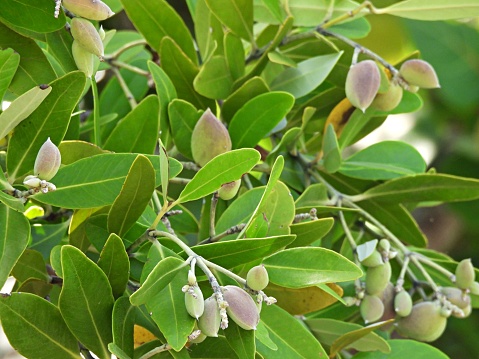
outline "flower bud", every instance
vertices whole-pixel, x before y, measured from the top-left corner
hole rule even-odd
[[[455,273],[456,279],[456,284],[458,288],[462,289],[466,289],[470,288],[473,284],[475,279],[475,271],[470,259],[464,259],[457,265]]]
[[[395,311],[399,316],[403,317],[407,317],[411,312],[412,311],[413,303],[412,299],[410,295],[407,291],[403,290],[402,290],[398,293],[397,293],[394,299],[394,307]]]
[[[220,314],[219,308],[216,300],[214,296],[207,298],[204,302],[204,310],[203,315],[199,318],[198,323],[198,327],[204,335],[211,337],[217,337],[220,326],[221,319]]]
[[[222,288],[224,297],[228,304],[226,309],[229,316],[237,325],[246,330],[255,330],[259,322],[260,318],[255,302],[247,292],[239,287],[229,285]]]
[[[426,301],[415,304],[412,309],[411,313],[408,317],[400,318],[397,322],[397,329],[400,334],[406,337],[420,341],[431,342],[439,338],[444,331],[447,323],[447,318],[440,314],[441,306],[437,301],[432,302],[430,301]]]
[[[351,307],[358,304],[359,303],[357,298],[355,297],[345,296],[347,297],[343,297],[344,302],[347,307]]]
[[[351,67],[347,75],[345,86],[346,96],[354,107],[361,109],[364,112],[371,104],[379,90],[380,82],[381,79],[379,70],[376,64],[373,60],[364,60],[352,66]]]
[[[59,150],[57,146],[48,138],[46,142],[42,145],[37,155],[34,166],[34,175],[43,180],[48,181],[55,176],[60,166],[61,162],[61,155]]]
[[[259,265],[250,269],[247,274],[246,279],[246,283],[248,287],[256,291],[260,291],[264,289],[268,285],[269,281],[269,277],[266,269],[263,265]]]
[[[386,262],[382,265],[368,268],[366,274],[366,292],[371,295],[377,295],[381,293],[387,286],[390,280],[391,276],[391,266],[389,262]]]
[[[465,293],[461,290],[455,287],[444,287],[440,289],[440,291],[445,296],[448,301],[454,305],[455,305],[461,309],[463,309],[467,307],[467,306],[471,304],[471,299],[469,295]]]
[[[204,298],[200,288],[197,286],[191,286],[190,289],[185,292],[185,305],[188,313],[193,317],[197,319],[203,315],[204,309]]]
[[[398,106],[401,101],[403,93],[402,87],[396,84],[391,83],[387,92],[383,93],[384,94],[378,93],[372,102],[371,106],[381,111],[385,111],[386,112],[390,111],[394,109]]]
[[[85,19],[79,18],[73,18],[71,22],[71,33],[73,37],[78,43],[82,47],[87,51],[95,55],[101,59],[104,54],[104,50],[103,43],[98,32],[94,26],[91,22]]]
[[[24,185],[31,188],[36,188],[40,187],[41,183],[41,180],[35,176],[29,175],[30,176],[26,176],[23,182]]]
[[[232,146],[231,140],[228,132],[226,128],[213,114],[210,109],[207,109],[200,118],[196,124],[192,132],[191,143],[191,148],[194,161],[201,166],[203,166],[213,158],[221,154],[231,150]]]
[[[387,253],[390,251],[391,247],[389,240],[383,238],[383,239],[380,240],[378,244],[378,249],[380,252],[384,252]]]
[[[360,313],[363,319],[366,324],[374,322],[380,319],[384,312],[384,304],[378,296],[372,295],[366,295],[361,302],[360,307]]]
[[[78,16],[88,19],[101,21],[106,19],[114,15],[114,13],[106,4],[99,0],[63,0],[62,5],[69,11],[73,13]]]
[[[203,342],[207,337],[203,332],[201,332],[198,334],[195,333],[193,337],[190,336],[189,338],[189,342],[191,343],[198,344]]]
[[[106,35],[106,33],[104,29],[103,30],[103,26],[100,26],[99,30],[98,31],[100,37],[102,41],[105,39]]]
[[[218,195],[221,199],[225,200],[229,200],[236,196],[241,184],[241,179],[235,181],[226,183],[222,185],[218,191]]]
[[[74,40],[72,46],[72,54],[77,67],[80,71],[84,72],[86,77],[91,78],[94,72],[94,55],[86,50],[79,44],[77,40]]]
[[[429,89],[430,88],[436,88],[440,87],[438,79],[436,73],[434,69],[428,62],[422,60],[416,59],[405,61],[401,66],[399,72],[403,79],[411,85]]]

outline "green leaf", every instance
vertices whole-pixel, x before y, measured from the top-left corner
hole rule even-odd
[[[474,0],[458,0],[453,2],[446,0],[422,1],[424,0],[407,0],[379,10],[379,13],[383,13],[406,18],[418,20],[432,21],[443,20],[448,20],[468,18],[479,16],[479,4]]]
[[[48,274],[47,274],[45,261],[40,253],[37,251],[29,249],[26,249],[18,260],[13,268],[11,273],[19,283],[25,282],[27,279],[32,278],[39,279],[45,282],[49,281],[50,278]]]
[[[134,326],[137,313],[136,307],[131,305],[128,297],[121,297],[116,300],[113,308],[112,321],[113,339],[113,343],[131,358],[133,358],[134,344]]]
[[[222,184],[238,180],[245,173],[249,172],[260,159],[260,153],[253,149],[240,149],[227,152],[215,157],[196,173],[192,180],[187,184],[176,201],[176,203],[182,203],[201,198],[210,194],[219,189]]]
[[[252,43],[254,42],[253,27],[253,4],[252,0],[206,0],[206,3],[214,15],[227,27],[235,34],[244,39]]]
[[[61,207],[74,209],[100,207],[112,204],[120,192],[132,164],[138,155],[134,154],[122,154],[106,153],[77,161],[70,165],[60,168],[54,179],[57,190],[46,194],[40,193],[31,197],[41,202]],[[159,186],[161,183],[159,156],[149,155],[147,157],[153,165],[156,179],[155,186]],[[180,163],[174,159],[170,159],[170,176],[174,177],[181,171],[182,167]]]
[[[33,170],[34,162],[37,155],[38,151],[49,136],[52,142],[58,145],[63,138],[67,130],[71,115],[81,96],[85,85],[85,77],[82,72],[76,71],[68,74],[56,80],[50,84],[52,91],[48,96],[27,119],[21,122],[15,129],[15,131],[9,142],[7,154],[7,171],[11,182],[18,178],[22,178]]]
[[[160,163],[161,181],[162,191],[163,203],[167,204],[168,200],[168,195],[169,173],[169,159],[166,148],[164,146],[160,137],[159,142],[159,149]]]
[[[159,105],[157,96],[152,95],[147,97],[142,101],[125,117],[118,123],[108,138],[103,147],[104,149],[119,153],[130,153],[128,152],[150,154],[154,153],[158,136],[159,126]]]
[[[174,257],[167,257],[162,260],[156,265],[140,288],[130,297],[130,301],[133,305],[138,306],[149,302],[161,291],[166,287],[181,270],[185,268],[184,261]]]
[[[289,68],[277,75],[271,84],[271,90],[276,91],[283,91],[291,93],[295,98],[299,98],[305,96],[319,86],[327,77],[336,64],[343,52],[340,52],[331,54],[313,57],[301,62],[294,68]]]
[[[0,17],[4,22],[15,26],[23,30],[31,31],[41,33],[46,33],[55,31],[61,29],[64,25],[66,21],[65,15],[62,11],[56,19],[53,15],[53,8],[50,0],[38,0],[32,3],[30,0],[4,0],[2,3],[2,12],[0,13]]]
[[[266,359],[289,358],[317,359],[328,357],[321,345],[305,327],[301,322],[277,306],[274,305],[270,306],[263,306],[261,314],[261,320],[267,329],[271,340],[278,346],[277,350],[271,349],[258,340],[257,344],[257,351]]]
[[[285,92],[270,92],[258,96],[250,100],[236,112],[230,123],[229,130],[233,148],[253,147],[275,127],[286,115],[291,109],[294,103],[294,98],[289,94]]]
[[[68,141],[62,141],[58,147],[60,151],[61,157],[61,163],[64,165],[68,165],[77,161],[78,160],[107,152],[109,151],[104,151],[99,147],[91,143],[87,142],[74,140]]]
[[[225,337],[227,341],[230,346],[234,351],[239,359],[249,359],[254,358],[256,350],[255,339],[255,330],[245,330],[239,327],[235,322],[230,320],[228,324],[228,328],[224,330]]]
[[[32,39],[22,36],[4,25],[0,22],[0,48],[4,49],[11,48],[20,55],[20,64],[10,85],[9,90],[19,96],[23,93],[40,84],[45,84],[53,81],[56,77],[55,73],[46,57],[42,51]],[[15,16],[18,16],[18,12]]]
[[[51,87],[44,88],[38,87],[33,88],[14,100],[6,110],[0,114],[0,138],[4,137],[35,110],[52,91]]]
[[[258,340],[267,347],[273,350],[277,350],[278,346],[272,341],[269,335],[269,333],[264,324],[260,321],[256,329],[255,334],[255,338]]]
[[[14,210],[23,213],[25,209],[24,210],[24,205],[21,200],[10,195],[2,191],[0,191],[0,203],[2,203]]]
[[[124,352],[117,344],[113,343],[109,343],[108,347],[109,351],[113,354],[119,359],[131,359],[132,357]]]
[[[111,318],[114,301],[110,285],[104,272],[78,249],[69,245],[64,245],[61,249],[61,256],[63,280],[63,285],[59,300],[59,307],[64,320],[71,331],[82,344],[102,359],[109,359],[108,343],[112,342],[112,327]]]
[[[11,345],[22,355],[28,358],[49,359],[62,359],[71,358],[78,359],[82,358],[79,352],[78,342],[67,327],[57,307],[39,296],[28,293],[13,293],[10,295],[2,294],[0,297],[0,315],[3,329]]]
[[[356,354],[353,359],[393,359],[416,358],[441,359],[448,359],[449,357],[433,346],[413,340],[396,339],[387,341],[391,348],[391,353],[385,354],[386,353],[373,352],[367,353],[365,352]]]
[[[436,201],[447,202],[473,200],[479,198],[479,180],[442,174],[419,174],[419,175],[403,177],[386,182],[368,190],[361,195],[355,196],[355,201],[361,201],[371,199],[380,203],[406,203],[411,202],[415,203],[425,201]]]
[[[354,154],[343,162],[339,171],[344,174],[350,177],[371,180],[386,180],[414,174],[424,173],[426,168],[426,164],[420,153],[413,147],[406,143],[399,141],[382,141],[366,148]]]
[[[264,6],[267,13],[280,23],[281,23],[284,17],[283,14],[280,3],[274,0],[254,0],[254,11],[255,19],[257,18],[259,9],[261,9],[260,3]]]
[[[235,80],[239,78],[244,75],[245,69],[245,54],[243,45],[241,39],[235,35],[231,32],[227,32],[224,37],[224,49],[226,58],[227,66],[231,74],[232,79]]]
[[[233,83],[233,79],[224,56],[215,55],[209,58],[207,62],[203,64],[193,83],[194,89],[200,94],[208,98],[215,99],[224,99],[230,94]]]
[[[124,292],[129,278],[130,267],[129,258],[122,240],[115,233],[111,233],[100,255],[100,259],[98,261],[98,265],[103,271],[107,277],[111,286],[113,295],[116,298],[120,297]]]
[[[175,99],[168,105],[168,114],[173,138],[175,145],[180,153],[189,159],[193,159],[191,148],[191,136],[194,128],[202,113],[202,111],[197,111],[195,107],[187,101]]]
[[[67,221],[62,223],[56,224],[37,224],[31,227],[31,234],[32,240],[29,248],[40,252],[45,260],[49,260],[51,249],[56,245],[58,245],[66,233],[69,226],[69,222]]]
[[[64,27],[57,31],[46,34],[46,41],[48,48],[48,53],[52,55],[58,62],[61,66],[65,73],[71,72],[77,70],[77,67],[72,54],[72,47],[73,39],[69,31]]]
[[[20,60],[19,54],[14,52],[12,48],[7,48],[9,49],[0,50],[0,101],[2,100],[17,70]]]
[[[215,51],[218,55],[223,53],[223,45],[224,29],[221,23],[208,7],[205,0],[192,0],[196,2],[196,7],[192,16],[194,24],[194,32],[196,41],[202,61],[206,61]]]
[[[326,171],[330,173],[334,173],[340,169],[342,161],[341,152],[333,125],[329,124],[326,130],[322,145],[323,157],[323,164]]]
[[[296,239],[292,243],[288,245],[288,248],[299,247],[304,247],[320,239],[326,235],[331,229],[334,223],[334,218],[322,218],[314,220],[290,225],[291,233],[296,235]]]
[[[160,52],[160,45],[163,39],[168,36],[174,40],[191,61],[196,62],[197,56],[193,45],[193,41],[188,29],[182,19],[174,9],[165,0],[160,0],[153,2],[147,2],[140,0],[121,0],[128,17],[154,50]]]
[[[285,250],[277,253],[265,259],[263,262],[268,272],[271,283],[290,288],[298,288],[311,286],[326,283],[348,281],[353,280],[362,276],[362,270],[346,258],[331,250],[323,248],[294,248]]]
[[[0,256],[0,287],[4,285],[12,269],[23,252],[26,248],[29,239],[30,227],[28,220],[21,212],[16,211],[2,203],[0,203]]]
[[[360,109],[355,109],[349,118],[340,135],[338,138],[339,148],[343,149],[358,140],[357,137],[359,133],[363,130],[370,121],[375,110],[369,107],[364,114]]]

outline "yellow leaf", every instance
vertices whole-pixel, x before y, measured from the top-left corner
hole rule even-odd
[[[157,339],[152,333],[143,327],[140,326],[135,324],[134,327],[134,348],[136,348],[144,344],[152,341]]]

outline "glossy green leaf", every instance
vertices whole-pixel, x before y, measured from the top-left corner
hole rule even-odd
[[[161,180],[163,203],[167,203],[168,201],[168,195],[169,173],[169,159],[166,148],[165,148],[163,143],[160,137],[159,142],[159,148],[160,164]]]
[[[137,313],[136,308],[131,305],[128,297],[121,297],[116,300],[113,308],[112,321],[113,339],[113,343],[131,358],[133,358],[134,344],[134,326]]]
[[[203,62],[210,58],[213,53],[222,54],[223,52],[223,44],[224,30],[226,30],[221,23],[208,7],[205,0],[194,0],[196,4],[195,10],[193,14],[195,39]]]
[[[175,145],[180,153],[189,159],[193,158],[191,150],[191,136],[194,128],[202,113],[202,111],[197,111],[193,105],[183,100],[174,99],[168,106],[168,114],[173,138]]]
[[[441,20],[449,20],[474,17],[479,15],[479,4],[474,0],[459,0],[452,2],[445,0],[421,1],[423,0],[407,0],[390,6],[380,10],[380,13],[383,13],[406,18],[418,20],[434,21]]]
[[[101,148],[91,143],[82,141],[72,140],[70,141],[62,141],[58,147],[60,151],[61,155],[61,163],[64,165],[68,165],[80,159],[90,157],[107,152],[102,150]]]
[[[308,59],[297,64],[297,67],[293,68],[288,68],[278,75],[271,84],[271,90],[276,91],[285,91],[291,93],[295,98],[299,98],[308,94],[321,84],[327,77],[336,64],[343,52],[339,52],[337,53],[314,57]]]
[[[360,39],[366,37],[370,33],[371,29],[371,25],[366,18],[362,17],[357,19],[345,22],[339,23],[335,25],[331,26],[330,30],[335,33],[345,36],[351,39]]]
[[[206,0],[206,3],[214,15],[227,27],[234,33],[240,37],[248,41],[253,42],[254,35],[253,34],[253,4],[251,0]]]
[[[79,208],[85,208],[100,207],[112,204],[120,192],[126,177],[131,166],[137,156],[136,154],[120,154],[106,153],[77,161],[70,165],[60,168],[54,179],[57,190],[46,194],[40,193],[32,197],[41,202],[61,207],[76,209]],[[153,165],[156,179],[155,186],[161,185],[161,178],[159,160],[158,156],[148,155],[147,157]],[[170,176],[174,177],[181,171],[182,167],[178,161],[170,159]]]
[[[55,73],[43,52],[32,39],[22,36],[0,22],[0,48],[4,49],[11,48],[20,55],[20,63],[17,71],[10,85],[9,90],[19,96],[23,93],[40,84],[46,84],[54,80],[56,77]],[[18,12],[15,16],[18,16]]]
[[[327,187],[323,184],[319,183],[315,183],[317,184],[312,184],[305,189],[305,190],[298,198],[295,202],[297,208],[303,207],[307,207],[311,206],[311,207],[323,205],[329,200],[327,191]]]
[[[340,169],[342,161],[341,152],[333,125],[329,124],[326,130],[322,145],[323,157],[323,165],[327,172],[334,173]]]
[[[479,198],[479,180],[442,174],[419,174],[419,175],[403,177],[389,181],[372,188],[361,195],[356,196],[357,200],[365,200],[372,199],[377,202],[384,203],[404,203],[411,202],[415,203],[423,201],[438,201],[447,202],[471,200]]]
[[[32,278],[39,279],[45,282],[49,281],[49,277],[46,270],[46,264],[41,254],[37,251],[29,249],[26,249],[22,254],[16,263],[12,270],[11,275],[13,275],[17,281],[21,283],[26,281],[27,279]]]
[[[51,251],[54,246],[59,244],[62,239],[65,235],[69,225],[69,221],[57,224],[36,224],[31,227],[31,236],[32,240],[30,244],[29,248],[40,252],[45,260],[49,259]]]
[[[12,269],[26,248],[29,238],[30,226],[26,217],[20,212],[14,210],[2,203],[0,203],[0,247],[1,251],[0,260],[0,287],[4,285]]]
[[[224,56],[215,55],[208,59],[207,63],[204,63],[194,80],[193,85],[195,90],[200,94],[208,98],[215,99],[225,99],[231,92],[233,81],[228,65]]]
[[[296,235],[296,239],[292,243],[288,245],[288,248],[299,247],[304,247],[318,240],[325,236],[331,229],[334,223],[334,218],[322,218],[315,220],[292,224],[290,227],[291,233]]]
[[[83,345],[93,352],[101,359],[109,359],[108,343],[112,342],[112,327],[111,318],[114,302],[110,285],[104,272],[78,249],[69,245],[64,245],[61,249],[61,258],[63,277],[63,285],[59,301],[59,307],[64,320],[71,331]]]
[[[440,359],[448,359],[448,356],[436,348],[428,344],[412,340],[396,339],[386,341],[391,346],[391,353],[386,354],[378,352],[365,352],[354,355],[353,359],[400,359],[417,357],[417,358]]]
[[[34,87],[13,101],[7,109],[0,114],[0,138],[4,137],[35,110],[52,91],[51,87],[44,88],[38,87]]]
[[[278,346],[272,341],[269,335],[269,333],[264,324],[260,321],[256,329],[255,334],[255,338],[261,342],[263,344],[269,348],[273,350],[277,350]]]
[[[188,29],[182,19],[174,9],[165,0],[158,0],[153,3],[139,0],[121,0],[124,8],[129,18],[137,29],[146,39],[152,48],[159,52],[162,39],[167,36],[172,38],[178,45],[188,58],[196,63],[196,54],[191,36]]]
[[[329,249],[312,247],[314,248],[294,248],[285,250],[277,253],[265,259],[263,262],[269,274],[270,281],[275,284],[291,288],[298,288],[316,285],[323,283],[340,282],[353,280],[362,276],[362,270],[346,258],[335,252]]]
[[[19,54],[14,52],[12,48],[0,50],[0,101],[2,100],[17,70],[20,60]]]
[[[46,41],[48,48],[48,53],[52,55],[58,62],[62,68],[65,72],[65,73],[77,70],[77,67],[72,54],[72,47],[73,39],[69,31],[64,27],[63,28],[53,32],[46,34]]]
[[[0,202],[12,209],[19,212],[23,212],[24,210],[24,205],[21,200],[10,195],[2,191],[0,191]]]
[[[125,117],[119,122],[108,138],[103,147],[104,149],[119,153],[126,153],[130,152],[137,153],[153,154],[156,146],[159,128],[159,110],[158,97],[152,95],[147,97],[142,101]]]
[[[382,141],[364,149],[354,154],[343,162],[339,171],[344,174],[350,177],[372,180],[386,180],[416,174],[423,173],[426,168],[426,164],[420,153],[413,147],[406,143],[399,141]]]
[[[100,259],[98,261],[98,265],[103,271],[107,277],[111,286],[113,295],[116,298],[120,297],[124,292],[129,278],[130,267],[129,258],[122,240],[116,234],[112,233],[109,237],[100,255]]]
[[[261,320],[267,329],[271,340],[278,346],[277,350],[271,349],[258,340],[257,344],[257,351],[266,359],[289,358],[317,359],[328,357],[321,345],[305,327],[300,321],[276,305],[270,306],[263,306],[261,313]]]
[[[245,54],[243,44],[240,38],[235,35],[231,32],[226,32],[224,39],[224,48],[227,65],[231,74],[232,79],[235,80],[239,78],[244,75],[245,69]]]
[[[81,96],[85,85],[85,75],[81,72],[76,72],[72,72],[56,80],[50,84],[52,90],[46,99],[31,114],[28,118],[20,123],[15,129],[15,131],[9,142],[7,154],[7,170],[10,181],[21,178],[33,170],[34,162],[39,149],[49,136],[53,143],[59,144],[67,130],[71,115]]]
[[[258,96],[250,100],[236,112],[230,123],[229,130],[233,148],[253,147],[277,125],[286,115],[291,109],[294,103],[294,99],[289,93],[283,92],[270,92]]]
[[[365,113],[358,109],[354,110],[354,111],[349,118],[341,133],[338,138],[339,147],[342,149],[354,143],[358,135],[361,131],[368,123],[371,119],[374,112],[373,108],[368,108]]]
[[[119,359],[131,359],[132,357],[124,352],[117,344],[113,343],[109,343],[108,347],[109,351],[113,354]]]
[[[201,198],[210,194],[219,189],[222,184],[234,181],[240,179],[243,174],[249,172],[260,159],[260,153],[253,149],[240,149],[224,153],[214,158],[198,171],[193,178],[185,187],[178,198],[177,203],[182,203]]]
[[[256,351],[255,338],[255,330],[245,330],[239,327],[234,321],[230,320],[228,323],[228,327],[224,331],[225,337],[227,341],[230,346],[234,351],[239,359],[249,359],[254,357]]]
[[[274,0],[255,0],[253,1],[254,5],[254,11],[255,19],[257,18],[261,18],[261,15],[258,15],[258,11],[259,12],[264,9],[268,15],[269,16],[271,16],[280,23],[283,19],[284,17],[282,9],[280,3]]]
[[[22,355],[28,358],[49,359],[65,359],[70,358],[79,359],[81,358],[77,341],[68,328],[57,307],[48,301],[36,295],[28,293],[12,293],[11,295],[3,294],[0,297],[0,315],[3,329],[11,345]]]

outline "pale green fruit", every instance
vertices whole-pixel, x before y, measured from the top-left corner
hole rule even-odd
[[[387,112],[393,110],[398,106],[401,101],[403,93],[402,87],[396,84],[390,84],[388,91],[383,94],[378,93],[372,103],[371,106],[379,110]]]
[[[198,337],[192,340],[190,340],[190,343],[198,344],[203,342],[207,337],[207,335],[206,335],[202,332],[201,332]]]
[[[42,145],[37,155],[34,165],[34,175],[43,180],[48,181],[55,176],[60,166],[61,162],[61,155],[59,150],[57,146],[48,138],[46,142]]]
[[[250,269],[247,274],[246,279],[246,283],[248,287],[256,291],[260,291],[267,287],[269,282],[269,278],[268,273],[264,265],[259,265]]]
[[[366,324],[374,322],[378,320],[383,316],[384,312],[384,304],[378,296],[372,295],[366,295],[362,300],[360,306],[360,313],[363,319]]]
[[[194,161],[201,166],[203,166],[216,156],[231,150],[232,146],[231,140],[228,132],[225,126],[213,114],[210,109],[207,109],[200,118],[196,124],[192,132],[191,143],[191,148]]]
[[[82,47],[87,51],[95,55],[101,59],[104,54],[104,50],[103,43],[100,36],[98,32],[94,26],[91,22],[85,19],[79,18],[73,18],[71,22],[71,33],[73,37],[78,43]]]
[[[470,259],[464,259],[457,265],[455,273],[456,279],[456,284],[458,288],[465,289],[469,289],[473,285],[475,278],[475,272],[474,268]]]
[[[455,305],[461,309],[463,309],[467,307],[471,303],[471,299],[469,295],[464,293],[463,291],[455,287],[444,287],[440,289],[440,292],[444,294],[448,301]]]
[[[479,294],[479,282],[475,281],[471,286],[470,288],[469,288],[472,295],[474,295],[478,296]]]
[[[228,304],[227,311],[228,316],[240,327],[246,330],[255,330],[259,322],[260,318],[256,304],[250,295],[244,290],[235,286],[226,286],[222,288],[224,298]]]
[[[77,40],[74,40],[72,46],[72,54],[77,67],[80,71],[84,72],[86,77],[91,78],[94,72],[94,67],[95,59],[94,55],[86,50],[79,44]]]
[[[114,15],[114,12],[103,2],[99,0],[63,0],[62,5],[69,11],[73,13],[78,16],[88,19],[101,21],[106,19]]]
[[[407,82],[412,85],[417,86],[421,88],[436,88],[440,87],[438,79],[436,73],[434,69],[430,64],[425,61],[417,59],[405,61],[401,66],[399,72],[402,78]]]
[[[371,104],[379,90],[381,78],[379,70],[376,64],[373,60],[365,60],[353,65],[348,72],[345,85],[346,96],[354,107],[361,109],[364,112]]]
[[[203,333],[207,336],[212,337],[217,337],[220,326],[221,319],[218,305],[216,300],[213,295],[212,297],[208,298],[204,301],[204,310],[203,315],[199,318],[198,323],[198,327],[201,331]]]
[[[394,301],[394,305],[395,311],[399,316],[403,317],[407,317],[411,313],[413,305],[413,303],[412,299],[410,295],[407,291],[403,290],[396,294]]]
[[[366,272],[366,292],[371,295],[378,295],[384,291],[388,284],[390,280],[391,276],[391,266],[388,260],[382,265],[374,267],[369,267]]]
[[[406,337],[417,340],[427,342],[431,342],[440,337],[446,328],[447,318],[440,314],[441,306],[437,301],[434,302],[426,301],[415,304],[413,307],[410,315],[406,317],[400,318],[397,322],[397,329],[400,334]]]
[[[362,264],[367,267],[374,267],[385,264],[380,253],[376,250],[374,250],[369,257],[368,257],[361,261],[361,265]]]
[[[197,319],[203,315],[204,311],[204,298],[200,288],[197,286],[193,286],[194,296],[187,292],[185,294],[185,305],[188,313],[193,317]]]
[[[225,200],[229,200],[235,197],[241,185],[241,179],[235,181],[226,183],[222,185],[218,191],[218,195],[221,199]]]

